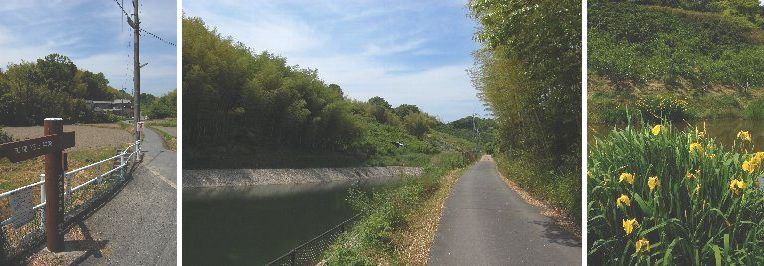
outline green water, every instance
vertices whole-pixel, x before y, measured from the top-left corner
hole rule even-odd
[[[750,132],[754,145],[758,151],[764,151],[764,121],[758,120],[721,119],[720,119],[713,120],[699,121],[692,124],[675,124],[675,126],[684,129],[697,127],[699,130],[703,130],[704,124],[707,136],[715,139],[720,142],[726,147],[730,147],[735,139],[738,132],[742,130]],[[617,126],[601,124],[595,124],[588,127],[588,137],[589,143],[593,143],[596,137],[602,138],[614,128],[623,128],[623,126]]]
[[[384,178],[369,182],[354,183],[350,182],[338,182],[314,184],[261,186],[240,188],[196,188],[183,190],[183,265],[262,265],[270,261],[354,215],[346,199],[349,188],[354,187],[364,191],[395,182],[397,178]]]

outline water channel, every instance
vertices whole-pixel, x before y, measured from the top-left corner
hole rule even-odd
[[[388,177],[359,182],[338,182],[310,184],[214,188],[183,188],[183,263],[190,265],[262,265],[283,254],[354,215],[353,211],[346,200],[349,188],[354,187],[363,191],[370,191],[374,188],[395,183],[399,178]]]

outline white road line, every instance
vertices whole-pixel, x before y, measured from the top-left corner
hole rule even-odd
[[[161,180],[172,187],[173,189],[177,189],[175,184],[170,181],[164,176],[159,173],[159,172],[148,166],[144,166],[144,167]]]

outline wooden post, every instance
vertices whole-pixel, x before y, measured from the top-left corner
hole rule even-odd
[[[63,222],[64,202],[63,177],[64,171],[62,150],[60,146],[45,155],[45,192],[46,196],[45,217],[47,244],[48,250],[52,252],[59,252],[64,250]],[[63,120],[60,118],[46,118],[44,121],[44,135],[63,134]]]

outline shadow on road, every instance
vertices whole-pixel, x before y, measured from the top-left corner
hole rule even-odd
[[[582,245],[581,240],[566,231],[561,227],[554,222],[549,220],[545,221],[535,221],[530,223],[539,225],[544,227],[544,236],[549,242],[572,247],[581,247]]]
[[[105,248],[108,242],[107,240],[97,240],[93,239],[92,235],[89,228],[81,220],[75,224],[79,227],[80,231],[83,235],[84,240],[69,240],[65,242],[66,251],[86,251],[86,253],[79,257],[77,261],[81,261],[86,259],[91,256],[98,258],[102,257],[103,255],[101,251]]]

